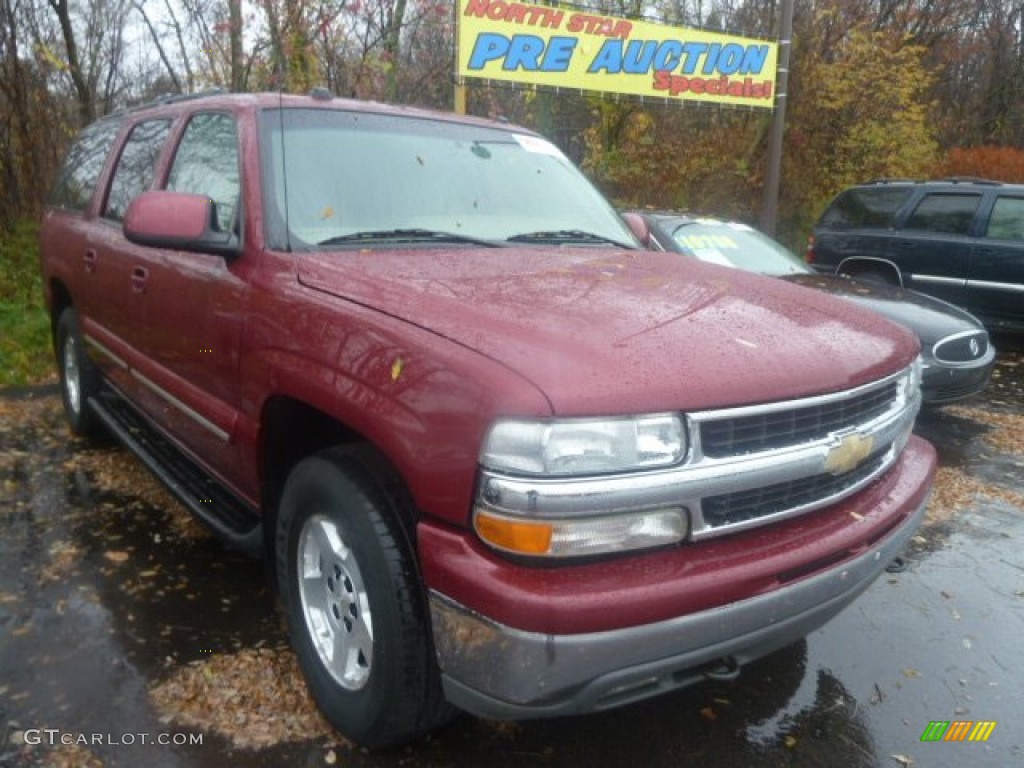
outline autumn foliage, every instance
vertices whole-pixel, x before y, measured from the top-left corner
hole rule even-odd
[[[1012,183],[1024,183],[1024,150],[1011,147],[985,146],[973,148],[953,147],[936,167],[935,175],[941,177],[972,177]]]
[[[299,93],[322,84],[338,95],[450,109],[454,101],[455,12],[452,4],[435,0],[166,0],[160,12],[133,0],[0,1],[0,116],[0,228],[10,231],[18,219],[36,217],[55,168],[70,137],[87,119],[164,94],[222,87],[236,91],[278,89]],[[1024,179],[1024,127],[1024,35],[1019,5],[1007,0],[885,0],[796,0],[777,232],[790,243],[800,241],[827,201],[845,185],[881,176],[975,176],[1011,181]],[[701,107],[677,101],[615,99],[569,90],[543,97],[531,89],[501,88],[479,81],[471,83],[467,99],[470,114],[507,118],[548,135],[610,195],[624,205],[673,207],[756,220],[763,194],[770,113]],[[595,0],[579,4],[596,12],[775,40],[778,0],[703,0],[699,2],[647,3],[636,0]],[[124,40],[142,37],[141,49],[129,48]]]

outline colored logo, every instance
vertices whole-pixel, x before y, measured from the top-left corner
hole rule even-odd
[[[997,725],[997,721],[931,721],[922,735],[920,741],[924,742],[949,741],[971,741],[984,742],[988,740]]]
[[[853,470],[865,459],[870,455],[873,447],[873,436],[863,436],[855,433],[844,436],[838,444],[830,449],[826,456],[824,466],[825,470],[834,475],[839,475]]]

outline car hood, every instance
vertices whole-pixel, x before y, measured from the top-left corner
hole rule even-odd
[[[944,301],[913,291],[885,284],[855,280],[844,276],[828,275],[802,274],[782,277],[786,281],[819,290],[851,300],[913,330],[918,336],[924,346],[928,347],[947,336],[972,331],[984,331],[982,324],[966,311]]]
[[[532,382],[548,399],[554,414],[564,416],[713,408],[793,398],[840,390],[875,380],[908,364],[918,352],[917,339],[879,315],[822,294],[775,280],[657,252],[592,249],[516,248],[375,250],[304,254],[299,257],[299,279],[304,285],[397,317],[485,355]]]

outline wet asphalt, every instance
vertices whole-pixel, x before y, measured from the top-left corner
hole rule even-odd
[[[281,693],[261,689],[260,673],[247,673],[252,684],[218,706],[219,728],[189,724],[155,703],[153,688],[186,666],[216,656],[227,661],[258,648],[269,654],[286,654],[284,632],[261,564],[229,550],[192,524],[134,460],[113,444],[96,448],[69,439],[53,387],[0,394],[0,766],[128,766],[201,768],[227,766],[683,766],[1024,766],[1024,495],[1024,436],[992,444],[994,430],[1024,416],[1024,342],[997,338],[1002,354],[989,390],[955,408],[928,409],[920,416],[917,431],[938,446],[942,465],[955,473],[964,495],[928,522],[900,561],[846,611],[807,639],[749,667],[732,683],[711,682],[645,703],[593,716],[510,724],[461,717],[415,746],[369,754],[328,733],[276,743],[273,727],[257,748],[233,738],[232,726],[249,722],[249,711]],[[932,721],[992,723],[987,741],[921,741]],[[202,744],[143,744],[163,733],[174,739],[202,737]],[[201,692],[180,690],[182,711],[195,706]]]

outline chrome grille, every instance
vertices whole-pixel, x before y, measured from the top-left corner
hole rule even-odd
[[[897,461],[909,438],[921,403],[921,362],[917,362],[880,380],[846,390],[788,400],[685,413],[691,448],[678,466],[594,476],[526,477],[482,468],[474,508],[498,515],[536,520],[563,520],[612,517],[636,510],[685,509],[689,515],[691,541],[724,536],[826,508],[869,487]]]
[[[708,497],[703,500],[703,518],[711,528],[734,525],[788,511],[815,503],[822,499],[839,495],[872,477],[885,463],[887,453],[883,452],[869,458],[857,468],[841,475],[823,474],[779,483],[749,490]]]
[[[825,438],[830,434],[847,428],[852,424],[861,424],[871,421],[892,409],[898,393],[898,384],[890,381],[887,385],[846,398],[784,410],[707,421],[700,424],[700,437],[703,454],[710,458],[725,458],[764,451],[780,449]]]
[[[959,364],[968,363],[983,358],[987,354],[989,342],[987,333],[983,331],[973,331],[945,338],[934,345],[932,352],[934,358],[939,362],[951,364]]]

